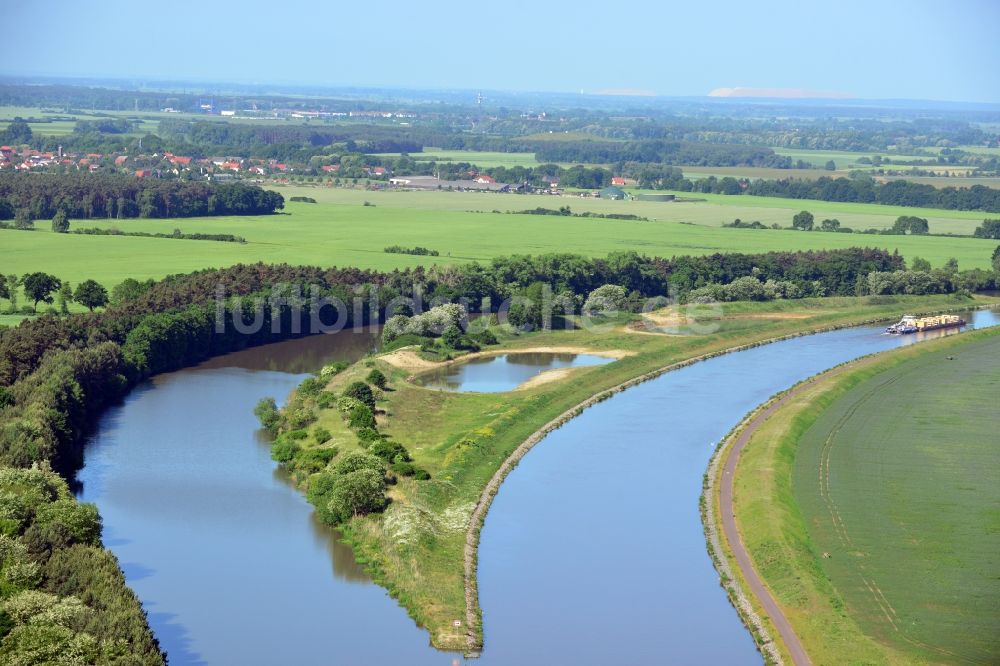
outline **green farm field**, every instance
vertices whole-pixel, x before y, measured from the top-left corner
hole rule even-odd
[[[1000,620],[995,602],[1000,591],[995,573],[1000,543],[996,509],[1000,499],[991,475],[997,466],[995,398],[1000,367],[1000,328],[949,336],[862,358],[799,386],[753,433],[738,459],[734,479],[734,512],[740,536],[760,575],[814,663],[893,664],[953,663],[996,663]],[[786,646],[779,640],[778,647],[788,659]]]
[[[449,150],[433,147],[425,147],[422,153],[410,153],[409,156],[416,161],[459,162],[467,162],[482,168],[523,166],[528,167],[534,167],[539,165],[534,153],[525,153]],[[380,153],[375,156],[390,157],[399,157],[402,153]]]
[[[158,120],[149,117],[149,113],[119,112],[102,111],[91,114],[83,114],[65,113],[56,109],[35,107],[0,106],[0,127],[6,128],[7,124],[16,117],[39,119],[57,119],[44,122],[28,122],[33,133],[42,136],[64,136],[72,133],[75,126],[76,120],[94,120],[99,118],[120,117],[127,117],[133,119],[141,117],[139,124],[130,135],[139,136],[156,132],[158,128]],[[72,118],[72,120],[62,120],[65,118]]]
[[[822,559],[822,567],[865,632],[923,660],[971,663],[995,663],[1000,657],[1000,580],[996,576],[1000,546],[1000,486],[996,482],[996,470],[1000,468],[1000,448],[996,444],[996,401],[1000,386],[1000,335],[991,334],[919,355],[858,383],[828,406],[799,440],[793,483],[796,498],[816,551],[830,554]]]
[[[683,200],[672,202],[617,201],[580,196],[576,193],[567,193],[562,196],[520,196],[473,192],[400,191],[365,191],[338,188],[273,186],[266,185],[284,194],[287,199],[292,196],[309,196],[322,203],[357,205],[367,201],[382,206],[397,208],[466,212],[498,210],[502,212],[522,210],[538,207],[553,208],[568,206],[575,212],[616,213],[632,214],[655,221],[673,221],[708,226],[721,226],[738,218],[747,221],[758,220],[769,225],[775,223],[789,227],[793,215],[803,209],[813,212],[817,221],[827,218],[838,218],[843,225],[859,229],[889,229],[899,215],[916,215],[928,219],[933,233],[971,234],[989,213],[853,203],[826,202],[768,197],[759,197],[673,192]],[[630,190],[635,195],[644,190]]]
[[[824,204],[832,208],[823,211],[809,202],[753,198],[750,204],[781,203],[791,207],[745,206],[749,197],[735,198],[705,194],[706,201],[686,203],[620,202],[572,197],[527,197],[478,193],[432,192],[386,192],[343,189],[277,187],[286,197],[304,195],[316,198],[319,204],[287,203],[286,214],[276,216],[73,222],[75,228],[95,226],[168,233],[179,227],[183,232],[230,233],[246,237],[247,244],[148,238],[63,235],[49,233],[43,220],[34,233],[0,229],[0,245],[4,250],[4,272],[44,270],[74,282],[91,277],[111,286],[128,276],[143,278],[252,261],[282,262],[394,269],[431,263],[486,261],[495,256],[517,253],[572,252],[598,257],[615,250],[634,250],[652,255],[667,256],[732,251],[752,252],[868,246],[898,249],[905,257],[922,256],[938,266],[955,256],[961,268],[987,267],[995,242],[968,238],[880,236],[718,228],[718,224],[736,217],[788,224],[793,213],[803,207],[811,208],[819,219],[828,215],[850,225],[856,219],[888,226],[903,211],[921,215],[922,210],[854,204]],[[499,214],[469,211],[514,210],[539,206],[554,207],[570,205],[575,211],[624,212],[650,217],[650,222]],[[387,245],[422,246],[438,250],[442,255],[435,258],[383,253]],[[969,233],[981,216],[954,212],[972,219],[951,218],[950,226],[963,226]],[[931,222],[933,230],[950,223],[939,217]]]
[[[906,161],[917,160],[930,162],[934,160],[934,156],[922,155],[907,155],[890,152],[870,151],[861,152],[783,148],[778,147],[773,149],[776,154],[790,157],[794,160],[802,160],[822,168],[828,160],[833,160],[838,169],[853,168],[871,168],[871,165],[858,164],[857,160],[863,157],[870,157],[877,155],[896,161]]]
[[[98,221],[74,220],[74,228],[115,226],[125,231],[229,233],[245,237],[247,244],[204,241],[50,233],[46,221],[39,221],[35,232],[0,230],[4,274],[42,270],[74,283],[91,277],[111,287],[127,277],[144,278],[257,261],[320,265],[355,266],[388,270],[421,265],[490,260],[494,256],[522,253],[570,252],[599,257],[613,251],[634,250],[651,256],[698,255],[716,252],[756,252],[865,246],[898,249],[905,257],[922,256],[938,267],[954,256],[961,268],[988,267],[996,242],[969,238],[882,236],[787,231],[731,229],[665,220],[637,221],[467,212],[471,210],[513,209],[570,204],[582,211],[586,203],[601,210],[650,214],[655,210],[666,219],[679,220],[696,215],[663,215],[672,206],[685,206],[705,222],[734,217],[761,219],[757,209],[746,210],[710,203],[668,204],[463,193],[407,193],[352,190],[281,188],[286,197],[296,194],[312,195],[322,203],[287,203],[287,214],[272,216]],[[424,246],[441,252],[437,258],[382,252],[388,245]],[[785,209],[780,216],[787,223],[793,211]],[[887,225],[893,217],[881,216]]]

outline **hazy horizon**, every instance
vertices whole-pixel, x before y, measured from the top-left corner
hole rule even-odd
[[[183,0],[167,6],[134,4],[116,0],[93,5],[59,0],[9,0],[0,7],[8,51],[21,56],[0,64],[0,73],[6,76],[205,81],[300,86],[475,90],[598,94],[619,91],[666,97],[700,97],[718,90],[752,89],[793,92],[790,99],[811,99],[793,91],[820,93],[819,99],[886,99],[1000,103],[1000,43],[994,36],[1000,5],[989,0],[959,0],[946,5],[928,0],[895,0],[874,4],[851,0],[824,9],[783,1],[763,9],[730,0],[721,0],[709,10],[690,5],[666,7],[648,0],[631,3],[626,10],[582,7],[562,0],[538,6],[519,2],[469,11],[469,5],[450,0],[428,7],[389,0],[372,12],[370,6],[327,7],[291,0],[279,6],[258,2],[243,2],[238,9]]]

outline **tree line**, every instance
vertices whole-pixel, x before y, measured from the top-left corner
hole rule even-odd
[[[31,219],[51,219],[60,211],[71,218],[157,218],[232,215],[258,215],[271,214],[285,207],[282,194],[241,182],[218,184],[203,182],[168,181],[151,178],[139,178],[117,175],[0,172],[0,220],[15,219],[19,211]]]

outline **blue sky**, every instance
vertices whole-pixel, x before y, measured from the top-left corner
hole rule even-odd
[[[532,91],[596,91],[613,88],[647,90],[664,96],[703,95],[718,87],[798,88],[840,92],[863,98],[897,98],[1000,102],[1000,0],[841,0],[830,2],[745,0],[596,2],[553,0],[477,2],[473,0],[339,1],[268,0],[147,2],[132,0],[0,0],[0,20],[5,38],[0,73],[12,75],[106,76],[131,78]]]

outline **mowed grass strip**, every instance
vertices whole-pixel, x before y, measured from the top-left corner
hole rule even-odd
[[[784,610],[815,663],[994,663],[1000,654],[1000,617],[996,604],[1000,589],[996,573],[1000,548],[1000,498],[994,476],[1000,459],[995,433],[1000,424],[995,407],[1000,383],[1000,330],[993,329],[946,338],[856,361],[848,371],[825,375],[787,403],[757,430],[741,457],[736,471],[734,507],[740,531],[757,569]]]

